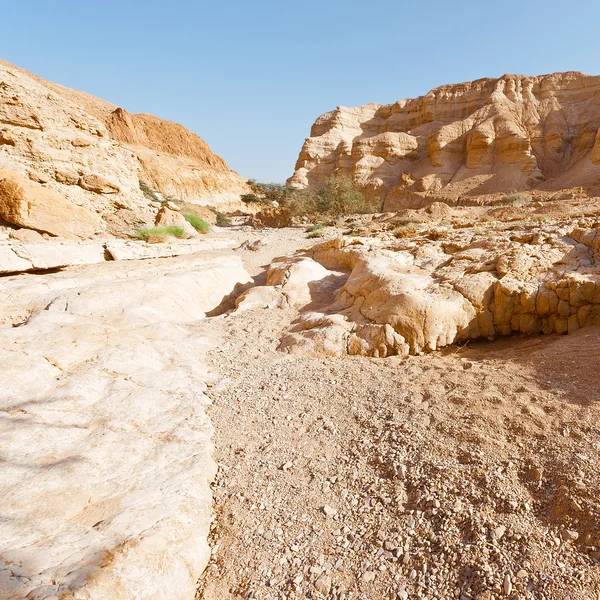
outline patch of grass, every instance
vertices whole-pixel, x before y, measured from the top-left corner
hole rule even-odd
[[[183,215],[187,222],[191,224],[195,229],[201,233],[205,234],[209,232],[210,228],[208,222],[201,218],[193,214],[185,213]]]
[[[148,184],[141,180],[139,180],[139,187],[143,194],[146,199],[152,202],[162,203],[162,201],[157,194]]]
[[[314,231],[313,231],[308,234],[307,238],[310,239],[323,237],[324,233],[325,232],[321,229],[318,230]]]
[[[324,229],[324,225],[320,223],[319,223],[308,226],[306,229],[306,233],[313,233],[322,231]]]
[[[171,226],[169,227],[140,228],[135,231],[135,237],[147,241],[149,237],[170,236],[182,239],[188,237],[182,227]]]

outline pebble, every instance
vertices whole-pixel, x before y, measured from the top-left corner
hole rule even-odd
[[[568,541],[574,541],[578,539],[579,535],[577,531],[565,529],[561,532],[561,536],[563,540],[563,541],[567,542]]]
[[[315,582],[315,587],[320,593],[324,595],[328,595],[331,589],[332,583],[331,579],[328,575],[322,574]]]
[[[504,578],[503,585],[503,593],[506,595],[510,595],[512,591],[512,582],[509,574],[507,573]]]
[[[334,508],[328,505],[324,505],[322,508],[323,513],[327,516],[332,516],[337,514],[337,510]]]
[[[362,580],[365,582],[370,582],[374,580],[376,576],[376,573],[372,571],[365,571],[362,576]]]

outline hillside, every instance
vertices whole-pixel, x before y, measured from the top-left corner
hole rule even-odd
[[[154,211],[138,186],[140,180],[156,191],[192,203],[237,209],[240,194],[246,190],[244,178],[229,169],[225,161],[213,153],[204,141],[181,125],[146,114],[136,115],[93,96],[49,82],[0,60],[0,168],[14,171],[32,181],[58,193],[61,197],[100,216],[99,228],[113,232],[153,220]]]

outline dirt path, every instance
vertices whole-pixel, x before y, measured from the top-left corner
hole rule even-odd
[[[225,379],[210,390],[215,405],[210,409],[219,473],[213,488],[216,517],[211,539],[214,557],[199,584],[198,597],[208,600],[298,598],[376,599],[385,598],[450,598],[490,600],[495,598],[600,599],[598,507],[600,484],[597,360],[600,355],[600,330],[586,329],[568,337],[510,338],[421,357],[374,359],[359,357],[308,359],[292,357],[276,350],[282,330],[298,315],[290,310],[254,310],[210,319],[198,325],[221,337],[222,345],[209,354],[209,365]],[[245,257],[253,276],[275,255],[288,254],[305,243],[300,230],[283,240],[281,232],[265,234],[266,247]]]

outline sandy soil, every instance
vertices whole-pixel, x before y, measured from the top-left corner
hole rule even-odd
[[[215,517],[211,537],[213,558],[199,584],[198,599],[291,598],[449,598],[490,600],[495,598],[582,599],[600,598],[598,503],[600,480],[597,364],[600,353],[600,329],[585,329],[567,337],[511,337],[418,357],[375,359],[360,357],[313,359],[293,357],[276,350],[281,332],[297,315],[291,310],[256,310],[210,318],[197,325],[203,334],[218,335],[223,342],[208,355],[211,366],[223,379],[210,390],[215,405],[210,409],[219,473],[214,485]],[[260,282],[271,258],[311,244],[301,229],[258,232],[228,228],[222,235],[244,239],[261,237],[266,243],[257,253],[239,249],[250,273]]]

